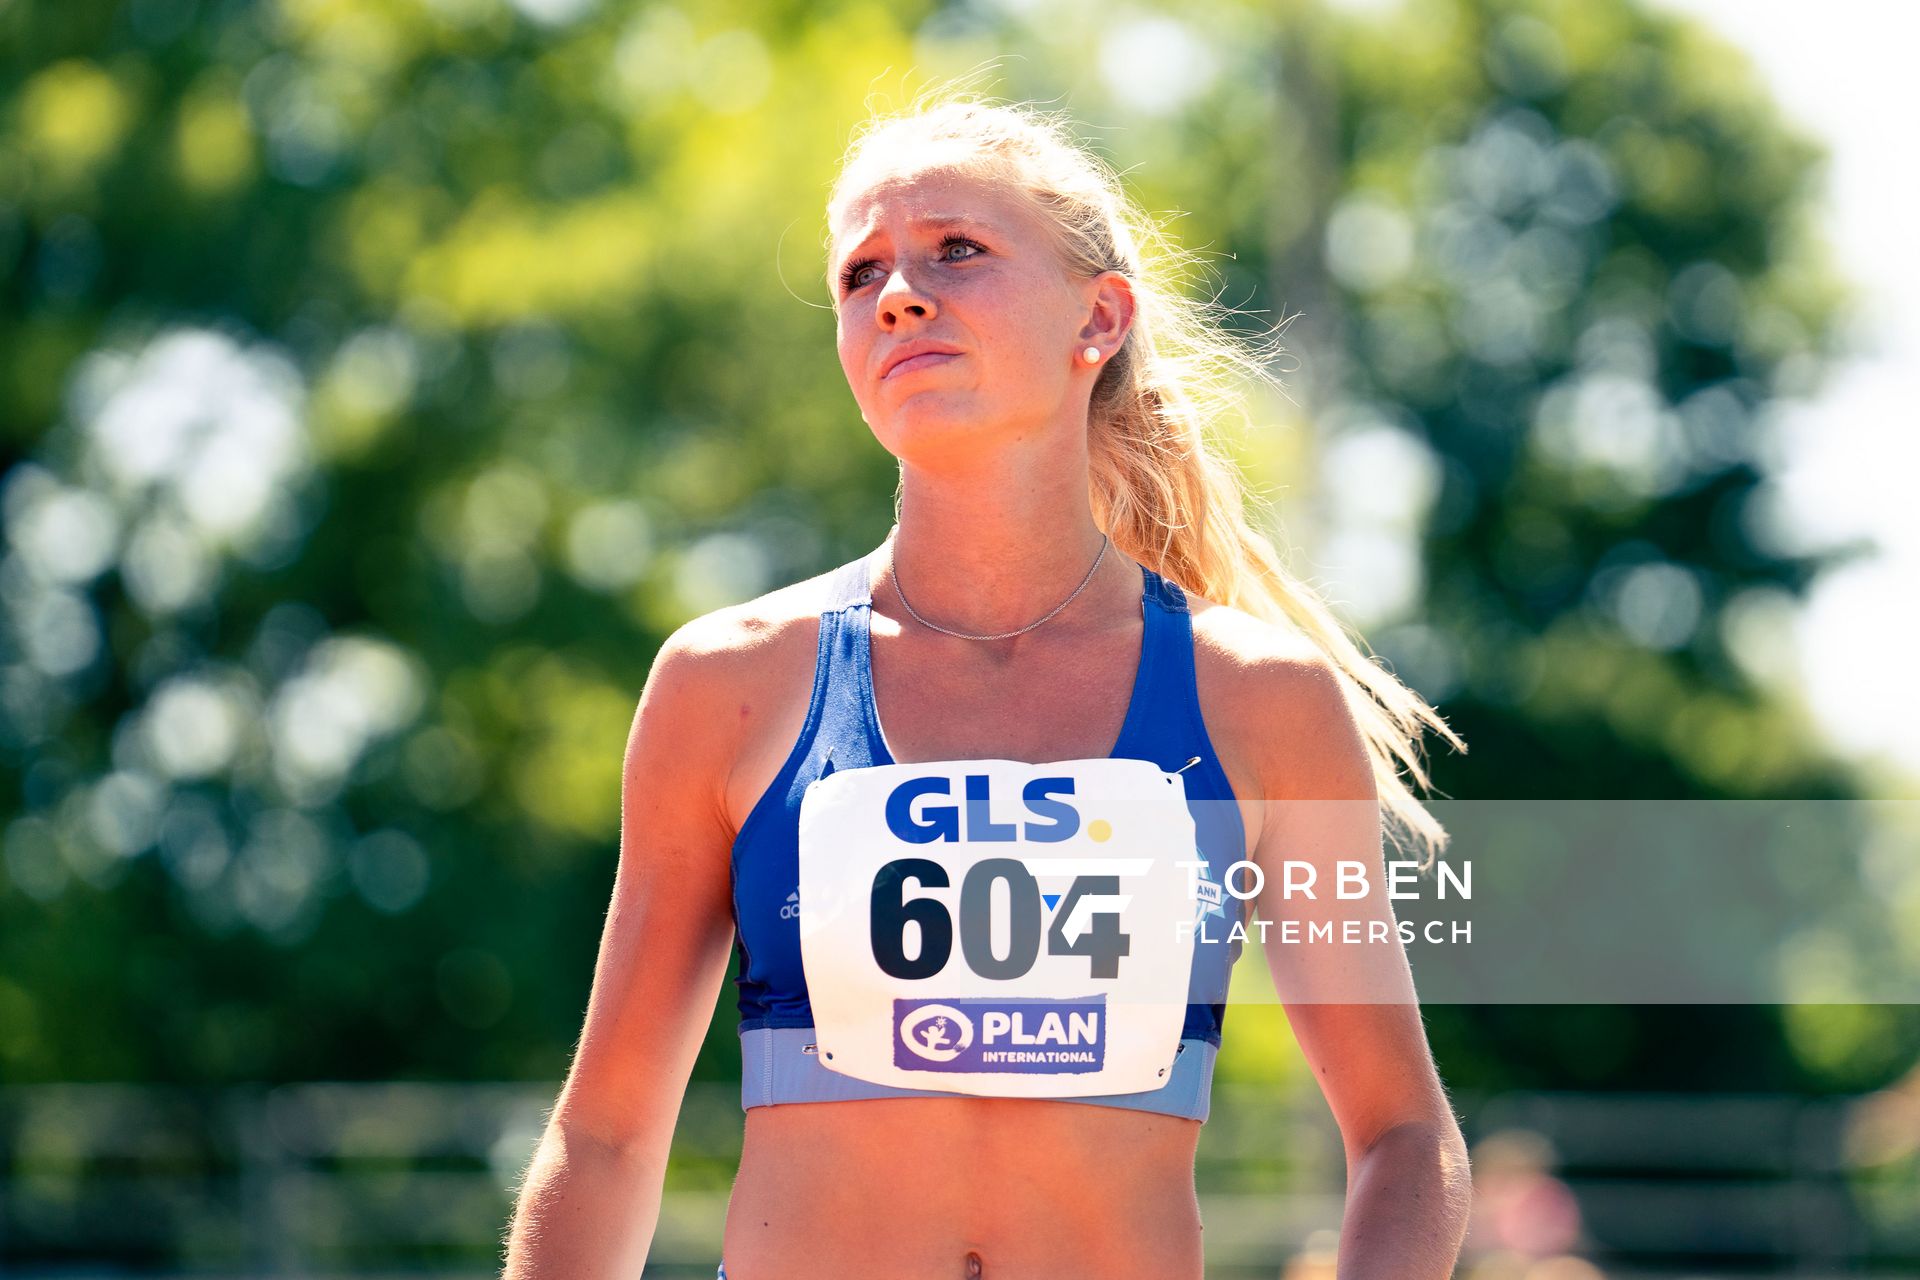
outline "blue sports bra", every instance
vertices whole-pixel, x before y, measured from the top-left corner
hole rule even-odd
[[[732,902],[737,938],[743,1108],[774,1104],[920,1096],[953,1097],[951,1092],[879,1085],[836,1072],[818,1059],[799,936],[799,814],[809,783],[835,770],[895,764],[878,722],[870,665],[871,553],[836,570],[820,623],[815,674],[806,720],[790,754],[743,824],[731,852]],[[1245,834],[1234,795],[1202,722],[1195,680],[1191,618],[1183,589],[1142,565],[1144,639],[1130,701],[1113,757],[1149,760],[1170,773],[1200,757],[1182,772],[1200,851],[1214,882],[1223,883],[1227,867],[1246,856]],[[1238,940],[1196,946],[1181,1044],[1167,1084],[1151,1091],[1059,1099],[1205,1120],[1223,1024],[1229,973],[1243,946]],[[1230,933],[1243,916],[1244,903],[1226,893],[1215,932]]]

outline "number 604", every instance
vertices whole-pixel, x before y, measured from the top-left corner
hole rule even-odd
[[[1019,859],[993,857],[974,864],[962,880],[959,902],[960,945],[967,967],[982,978],[1016,980],[1029,972],[1040,952],[1043,904],[1038,882]],[[948,888],[951,883],[946,867],[926,858],[900,858],[887,863],[875,874],[870,896],[870,935],[873,957],[883,972],[899,979],[924,979],[942,972],[952,954],[954,921],[943,901],[932,897],[907,898],[909,879],[922,888]],[[1131,952],[1117,912],[1092,912],[1089,926],[1076,939],[1068,940],[1062,927],[1081,896],[1118,894],[1117,875],[1085,875],[1076,877],[1044,933],[1048,954],[1087,957],[1093,978],[1117,979],[1119,958]],[[1010,907],[1008,955],[996,957],[991,949],[992,885],[997,880],[1006,882]],[[919,926],[918,955],[906,955],[905,934],[909,921]]]

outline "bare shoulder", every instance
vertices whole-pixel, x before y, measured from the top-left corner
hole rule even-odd
[[[705,613],[682,624],[661,645],[648,686],[660,683],[707,701],[709,712],[717,711],[725,700],[744,698],[759,703],[758,693],[785,685],[793,667],[801,664],[810,673],[818,640],[818,615],[824,607],[832,573],[824,573],[742,602]]]
[[[1222,703],[1223,712],[1233,708],[1245,708],[1269,715],[1277,706],[1297,706],[1306,711],[1324,700],[1328,688],[1338,688],[1332,663],[1316,645],[1299,631],[1236,608],[1190,595],[1197,675],[1203,687],[1211,683],[1221,696],[1207,701]]]
[[[724,676],[730,674],[747,677],[778,648],[791,645],[802,630],[817,635],[815,625],[831,575],[823,574],[775,590],[743,602],[701,614],[680,625],[661,646],[659,659],[673,662],[690,675]]]
[[[1216,746],[1259,789],[1254,793],[1269,799],[1301,797],[1333,798],[1372,793],[1372,765],[1343,681],[1333,660],[1302,632],[1233,607],[1191,595],[1196,675],[1203,712]]]
[[[712,802],[727,830],[736,832],[800,731],[809,703],[819,637],[819,617],[827,602],[833,576],[830,571],[684,622],[660,647],[636,723],[650,720],[677,745],[675,764],[683,777],[696,758],[709,782]],[[658,716],[646,711],[649,703],[660,706]]]
[[[1246,670],[1265,665],[1303,665],[1325,660],[1318,649],[1299,631],[1254,615],[1247,611],[1187,593],[1193,624],[1197,653],[1204,653],[1203,661],[1210,659],[1237,670]]]

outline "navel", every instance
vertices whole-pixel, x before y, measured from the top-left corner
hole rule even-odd
[[[966,1265],[965,1276],[970,1280],[979,1280],[983,1275],[983,1262],[978,1252],[968,1251],[965,1261]]]

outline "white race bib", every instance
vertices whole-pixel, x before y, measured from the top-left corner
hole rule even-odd
[[[883,1085],[1010,1097],[1088,1096],[1153,1090],[1167,1084],[1185,1020],[1195,939],[1187,863],[1199,857],[1183,778],[1142,759],[1093,759],[1039,764],[1002,760],[945,761],[841,770],[808,786],[799,815],[800,942],[820,1061],[835,1072]]]

